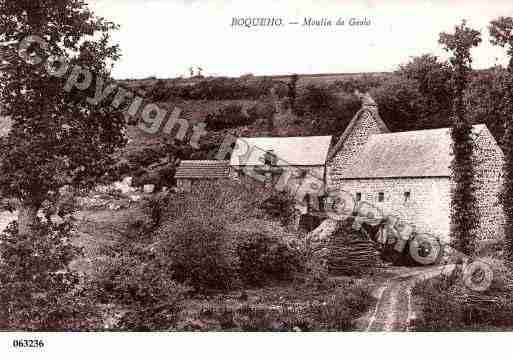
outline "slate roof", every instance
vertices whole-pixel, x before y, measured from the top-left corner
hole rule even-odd
[[[452,157],[452,151],[451,147],[452,141],[449,128],[372,135],[364,146],[361,153],[348,168],[344,173],[336,173],[337,177],[344,179],[385,178],[418,177],[449,177]],[[486,129],[485,125],[473,125],[474,134]]]
[[[386,133],[390,132],[385,123],[380,116],[378,110],[377,106],[371,106],[367,105],[362,107],[355,115],[350,122],[337,142],[333,147],[328,156],[328,160],[330,160],[342,149],[344,144],[346,140],[357,124],[360,118],[364,113],[364,112],[368,112],[374,119],[381,132]]]
[[[333,136],[312,136],[308,137],[269,137],[247,138],[239,138],[236,143],[236,147],[232,153],[230,163],[233,166],[247,166],[262,165],[264,162],[263,157],[267,151],[272,150],[278,159],[277,166],[287,166],[291,165],[298,166],[308,166],[325,165],[332,138]]]
[[[230,169],[229,161],[201,160],[184,160],[180,162],[180,163],[176,171],[175,178],[180,179],[215,179],[228,178]]]

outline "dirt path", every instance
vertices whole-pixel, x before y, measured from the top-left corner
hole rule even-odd
[[[439,275],[443,272],[452,270],[452,265],[443,266],[410,268],[405,268],[399,269],[397,274],[393,277],[387,280],[380,286],[373,293],[377,299],[377,303],[371,312],[366,316],[364,321],[362,321],[361,330],[368,331],[409,331],[410,327],[410,323],[416,316],[412,303],[411,292],[413,285],[419,281],[425,280]]]

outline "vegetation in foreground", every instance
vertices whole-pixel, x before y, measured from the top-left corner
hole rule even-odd
[[[457,267],[451,274],[438,277],[419,283],[413,289],[413,294],[417,303],[422,310],[420,317],[415,324],[415,331],[466,331],[511,330],[513,326],[513,280],[511,264],[497,257],[497,253],[479,259],[489,264],[493,270],[493,279],[491,287],[483,292],[477,292],[468,288],[462,280],[461,266]]]
[[[190,194],[179,193],[163,198],[148,197],[144,205],[118,211],[96,210],[88,211],[92,221],[82,220],[74,231],[71,220],[57,225],[39,218],[37,238],[18,235],[15,224],[4,234],[0,243],[1,262],[0,289],[0,326],[4,329],[29,330],[233,330],[350,330],[355,328],[355,320],[363,314],[373,302],[369,288],[354,276],[334,281],[329,278],[325,265],[312,259],[295,233],[286,227],[286,218],[276,218],[276,209],[269,209],[268,193],[227,181],[224,185],[207,184]]]

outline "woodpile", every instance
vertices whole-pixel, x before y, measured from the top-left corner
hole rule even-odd
[[[364,237],[362,233],[353,229],[350,221],[342,223],[336,232],[332,235],[328,245],[328,266],[330,273],[337,275],[348,275],[361,274],[371,272],[377,267],[381,265],[380,254],[376,248],[374,243]]]

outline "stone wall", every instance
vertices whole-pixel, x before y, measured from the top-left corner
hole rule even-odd
[[[361,193],[361,200],[381,209],[384,215],[396,215],[403,221],[415,225],[417,232],[424,232],[437,236],[443,241],[449,241],[450,221],[449,205],[450,199],[450,182],[448,177],[431,177],[427,178],[405,178],[371,179],[340,180],[337,187],[349,193],[356,199],[357,193]],[[384,195],[380,202],[380,193]],[[408,191],[409,197],[405,198]]]
[[[338,175],[350,169],[350,165],[355,157],[358,156],[364,145],[368,140],[371,135],[382,133],[374,118],[369,111],[363,111],[353,129],[346,140],[343,147],[329,163],[327,180],[328,178],[328,185],[336,184],[341,177]]]

